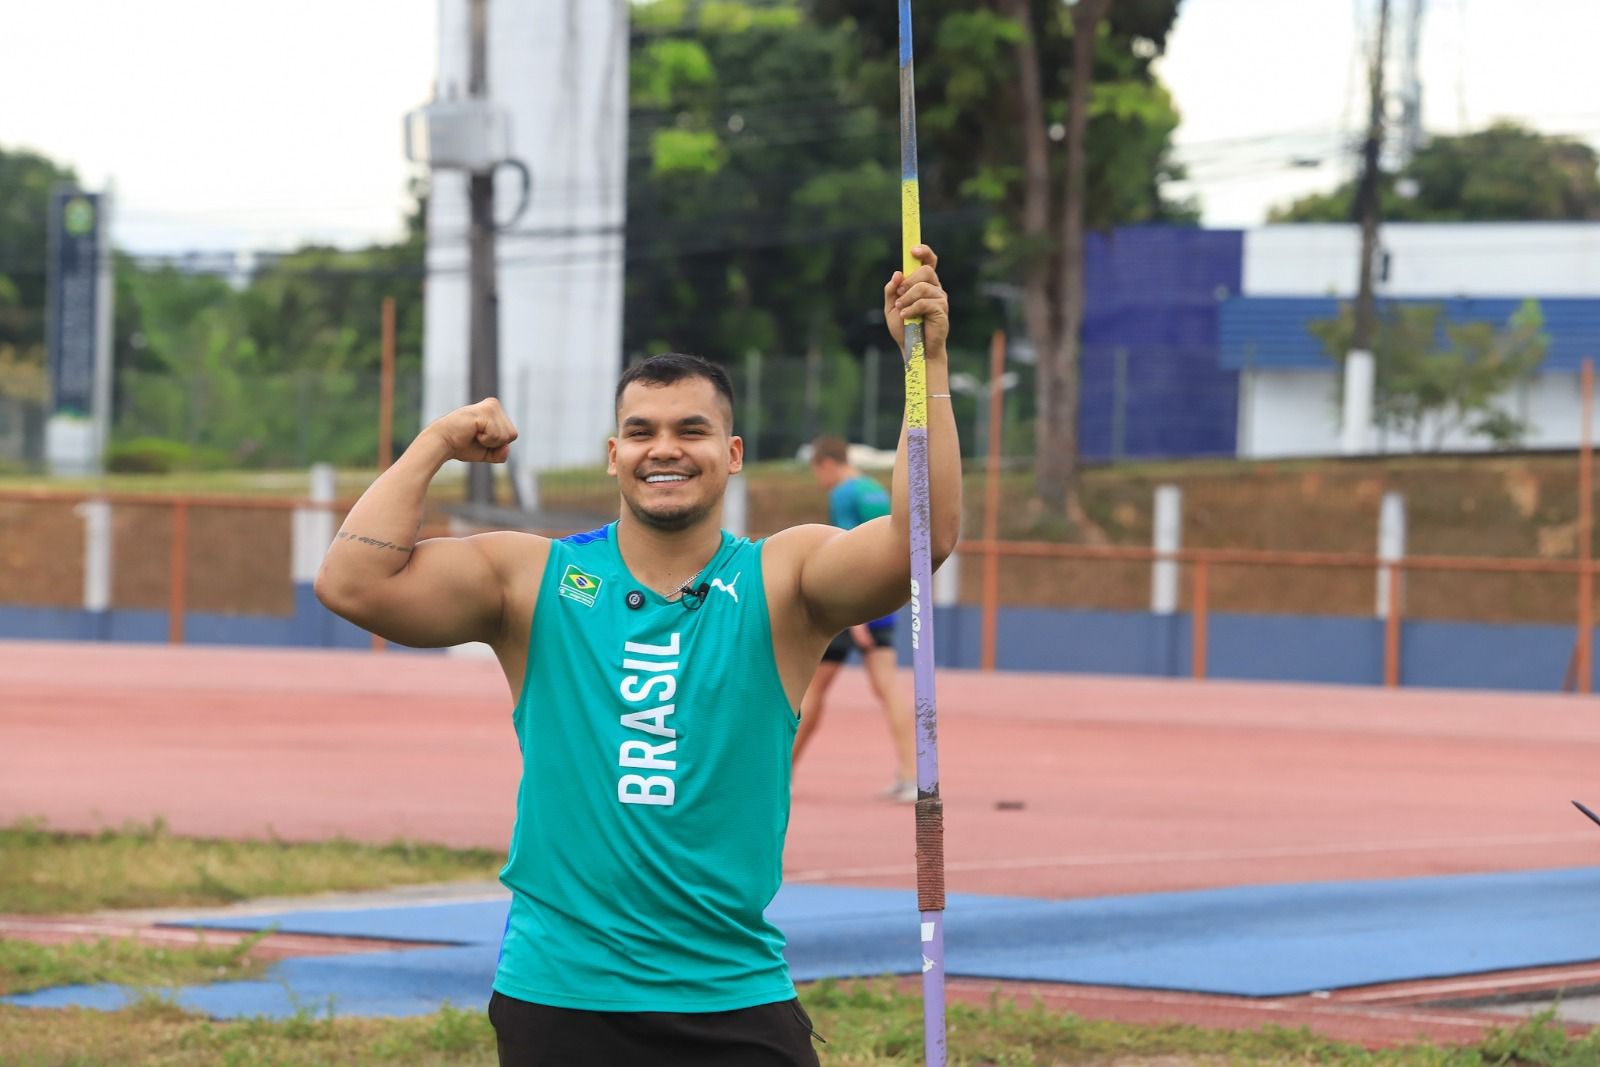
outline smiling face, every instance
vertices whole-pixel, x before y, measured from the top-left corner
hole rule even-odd
[[[742,469],[743,440],[731,434],[732,412],[709,379],[691,376],[667,385],[636,381],[626,386],[617,404],[618,431],[608,444],[608,473],[617,478],[623,500],[634,519],[660,530],[684,530],[714,514],[720,505],[729,476]]]

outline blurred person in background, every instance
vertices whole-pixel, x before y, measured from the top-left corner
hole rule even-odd
[[[830,641],[803,699],[793,756],[796,763],[820,724],[827,692],[852,650],[859,652],[873,691],[884,714],[895,753],[896,769],[894,780],[879,796],[900,803],[913,803],[917,800],[914,729],[911,705],[896,683],[895,616],[889,615],[843,630]],[[828,495],[829,524],[847,531],[891,512],[890,494],[877,482],[850,464],[847,442],[835,436],[821,436],[812,443],[811,466],[814,476]]]

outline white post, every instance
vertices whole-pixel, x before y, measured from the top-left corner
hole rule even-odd
[[[335,530],[334,514],[331,509],[323,507],[301,507],[294,511],[292,529],[292,581],[298,585],[308,585],[314,581],[323,558],[332,541]],[[312,466],[310,474],[311,485],[310,498],[313,503],[331,504],[336,499],[336,481],[334,468],[330,464],[319,463]]]
[[[1168,615],[1175,613],[1178,605],[1179,579],[1179,565],[1170,555],[1181,548],[1181,488],[1171,485],[1163,485],[1156,488],[1154,500],[1153,544],[1157,557],[1152,567],[1151,610],[1153,614]]]
[[[728,480],[724,498],[723,527],[735,536],[744,537],[748,532],[748,483],[745,477],[735,475]]]
[[[934,603],[937,608],[957,605],[960,601],[960,579],[961,563],[959,555],[953,554],[933,573]]]
[[[102,500],[91,500],[79,505],[76,511],[85,524],[83,606],[86,611],[97,614],[106,612],[111,605],[113,545],[112,508],[109,502]]]
[[[1348,455],[1371,452],[1371,428],[1374,404],[1375,364],[1371,352],[1355,350],[1348,353],[1345,362],[1344,393],[1341,432],[1341,453]]]
[[[1378,557],[1385,562],[1399,561],[1405,557],[1406,523],[1405,504],[1403,495],[1395,490],[1384,493],[1380,509],[1378,539]],[[1376,596],[1376,617],[1387,620],[1389,604],[1389,583],[1395,579],[1394,567],[1380,566],[1377,573]]]
[[[524,512],[530,514],[539,511],[539,473],[525,458],[515,465],[513,473],[516,481],[517,494]]]

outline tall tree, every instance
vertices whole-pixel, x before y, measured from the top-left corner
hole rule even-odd
[[[898,263],[899,197],[895,119],[875,106],[854,74],[862,67],[860,41],[850,25],[817,23],[793,0],[691,4],[658,0],[635,6],[632,48],[627,288],[625,346],[630,355],[665,349],[689,350],[728,363],[736,375],[751,350],[764,354],[762,457],[793,449],[811,428],[842,431],[861,409],[865,348],[887,346],[877,299],[884,279]],[[986,210],[970,204],[958,212],[930,212],[955,284],[976,289]],[[992,318],[974,313],[960,321],[952,347],[979,353]]]
[[[1383,217],[1390,221],[1497,221],[1600,220],[1600,155],[1587,143],[1565,136],[1545,135],[1514,122],[1502,121],[1482,130],[1460,135],[1435,137],[1421,148],[1404,170],[1383,180]],[[1355,183],[1349,181],[1331,192],[1306,197],[1271,213],[1272,222],[1342,222],[1351,220]]]
[[[1526,300],[1504,325],[1483,321],[1451,323],[1442,304],[1393,305],[1378,316],[1373,344],[1377,371],[1375,417],[1378,425],[1407,439],[1414,451],[1439,451],[1454,433],[1485,437],[1497,447],[1516,447],[1529,429],[1507,406],[1515,389],[1530,379],[1546,356],[1549,338],[1543,331],[1543,315],[1537,303]],[[1310,331],[1323,342],[1327,356],[1338,363],[1349,352],[1355,328],[1354,308],[1344,303],[1337,318],[1312,322]]]
[[[918,0],[916,26],[920,115],[924,118],[924,203],[983,202],[993,209],[985,236],[993,275],[1020,283],[1024,320],[1036,354],[1035,491],[1044,508],[1083,530],[1094,532],[1079,503],[1077,433],[1084,235],[1088,229],[1142,221],[1195,219],[1192,206],[1165,201],[1161,185],[1180,174],[1169,158],[1170,138],[1179,116],[1151,69],[1176,18],[1178,0],[985,0]],[[874,60],[866,70],[886,69],[896,38],[893,4],[866,9],[847,0],[816,0],[819,18],[857,25]],[[881,84],[876,96],[886,108],[891,103]]]

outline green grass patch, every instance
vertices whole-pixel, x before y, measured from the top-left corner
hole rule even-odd
[[[262,932],[228,945],[152,945],[122,938],[103,938],[93,942],[43,945],[22,941],[0,939],[0,996],[27,992],[44,988],[84,984],[108,983],[140,988],[165,988],[254,977],[265,970],[266,964],[248,959],[251,949],[266,933]]]
[[[4,1062],[29,1067],[116,1066],[159,1063],[166,1067],[368,1065],[491,1067],[496,1062],[492,1030],[482,1009],[448,1007],[432,1015],[408,1019],[334,1018],[328,1005],[306,1005],[291,1019],[215,1022],[187,1014],[160,995],[150,995],[117,1013],[30,1010],[0,1006],[0,1047],[10,1057]],[[1091,1022],[997,999],[986,1006],[951,1005],[949,1021],[950,1063],[972,1067],[1079,1064],[1143,1067],[1320,1065],[1355,1067],[1588,1067],[1600,1061],[1600,1037],[1572,1038],[1545,1016],[1494,1033],[1479,1044],[1463,1047],[1411,1046],[1373,1052],[1301,1031],[1272,1028],[1244,1031]],[[921,1063],[921,1002],[887,982],[842,984],[824,983],[803,990],[802,996],[827,1044],[818,1047],[822,1063],[831,1067],[881,1067]]]
[[[232,841],[175,837],[159,819],[147,825],[134,824],[84,835],[51,831],[38,821],[22,821],[0,829],[0,913],[60,914],[109,909],[223,905],[253,898],[374,889],[400,885],[495,878],[505,855],[488,849],[458,849],[402,841],[379,846],[342,840],[291,844],[280,841]]]

